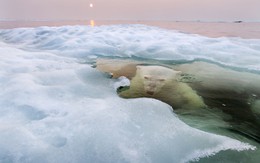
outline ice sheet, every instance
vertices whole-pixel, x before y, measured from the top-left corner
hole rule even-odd
[[[123,99],[117,96],[115,88],[120,81],[116,79],[110,79],[105,75],[93,68],[88,64],[79,63],[75,57],[68,57],[62,55],[64,47],[60,47],[59,55],[44,50],[40,50],[32,52],[19,49],[13,45],[0,43],[0,136],[0,162],[54,163],[59,162],[67,163],[72,162],[121,162],[141,162],[186,162],[215,154],[220,151],[227,150],[233,150],[238,151],[255,149],[255,147],[230,138],[200,131],[190,127],[179,120],[168,105],[157,100],[144,98],[136,99]],[[51,31],[53,32],[68,29],[64,27]],[[24,35],[25,42],[29,34],[32,29],[28,29],[29,33]],[[27,29],[19,29],[18,31],[28,33]],[[28,48],[30,44],[25,43],[24,47]],[[41,40],[35,44],[42,44]]]

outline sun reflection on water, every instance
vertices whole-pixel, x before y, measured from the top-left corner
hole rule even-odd
[[[95,21],[94,20],[90,20],[90,26],[93,27],[95,26]]]
[[[95,22],[92,18],[90,21],[90,26],[93,27],[95,26]],[[90,3],[89,6],[91,8],[95,7],[94,6],[93,3]]]

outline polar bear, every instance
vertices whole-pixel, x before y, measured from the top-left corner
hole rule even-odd
[[[176,71],[172,69],[160,66],[137,66],[136,73],[134,77],[132,78],[129,89],[118,90],[118,94],[122,97],[127,98],[148,97],[157,99],[169,104],[175,109],[182,108],[187,108],[191,109],[196,108],[202,108],[206,106],[203,101],[201,97],[197,95],[195,91],[189,86],[185,83],[179,82],[178,79],[181,73],[180,71]]]
[[[120,76],[126,76],[130,81],[130,85],[119,87],[118,94],[122,97],[128,98],[143,97],[148,97],[157,99],[169,104],[175,109],[180,108],[189,108],[189,110],[185,109],[174,110],[186,123],[194,127],[199,127],[201,130],[204,125],[205,118],[212,118],[220,122],[223,120],[226,123],[216,123],[216,126],[227,128],[230,131],[235,132],[259,142],[260,142],[260,126],[259,122],[260,116],[260,89],[259,85],[260,81],[260,75],[254,73],[237,71],[224,67],[215,64],[199,61],[187,63],[170,65],[155,61],[141,61],[113,59],[99,59],[97,62],[97,69],[104,72],[113,74],[112,78],[117,78]],[[197,122],[203,124],[203,125],[194,125],[189,116],[191,116],[198,120]],[[150,64],[162,65],[160,66],[143,66],[146,65],[152,65]],[[188,119],[185,119],[186,115],[188,115]],[[194,108],[202,108],[200,109],[192,109]]]

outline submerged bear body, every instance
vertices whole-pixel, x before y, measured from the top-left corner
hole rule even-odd
[[[210,63],[202,62],[197,62],[169,65],[170,64],[153,63],[160,66],[143,66],[151,64],[151,63],[132,61],[123,62],[119,60],[113,61],[115,60],[99,60],[97,63],[97,67],[100,71],[112,73],[114,78],[121,76],[127,77],[130,81],[130,86],[123,86],[118,89],[119,96],[126,98],[132,98],[145,97],[157,99],[171,105],[177,114],[189,125],[203,129],[205,120],[222,121],[228,124],[220,127],[221,128],[226,126],[229,131],[238,133],[254,140],[260,143],[260,124],[259,120],[260,116],[260,89],[259,85],[260,81],[260,76],[254,73],[237,71]],[[192,116],[200,124],[200,120],[203,125],[199,127],[192,121],[186,121],[185,116]],[[205,117],[210,117],[210,119],[205,119]]]

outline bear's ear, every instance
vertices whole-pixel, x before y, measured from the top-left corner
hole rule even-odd
[[[148,79],[147,80],[151,78],[150,76],[146,75],[145,74],[144,79]]]

